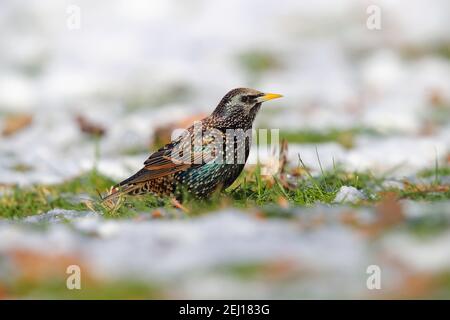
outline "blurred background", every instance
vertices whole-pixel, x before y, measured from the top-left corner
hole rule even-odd
[[[449,36],[449,1],[339,1],[264,1],[166,1],[45,1],[2,1],[0,17],[0,111],[4,133],[9,131],[4,117],[20,114],[24,117],[14,117],[9,125],[27,128],[19,134],[3,134],[1,145],[0,171],[3,182],[25,184],[35,182],[56,182],[91,168],[94,160],[91,143],[79,134],[80,120],[100,126],[105,132],[101,144],[100,171],[116,179],[123,178],[141,164],[155,138],[155,130],[175,122],[178,127],[186,127],[193,119],[209,114],[227,91],[236,87],[251,87],[264,91],[282,93],[286,98],[267,105],[257,118],[257,127],[282,129],[292,136],[307,131],[357,131],[363,134],[342,143],[325,143],[318,147],[323,164],[329,167],[334,159],[356,169],[388,170],[400,165],[399,175],[432,165],[438,157],[441,161],[449,151],[449,112],[450,91]],[[301,145],[291,147],[293,159],[300,151],[310,167],[318,165],[314,149]],[[380,8],[380,30],[370,30],[366,24],[373,12],[367,13],[370,4]],[[10,169],[18,164],[34,168],[26,173]],[[383,139],[364,134],[373,131],[380,134],[393,134]]]
[[[368,171],[388,177],[393,184],[405,178],[413,179],[422,170],[450,164],[450,2],[445,0],[378,1],[344,0],[279,0],[175,1],[1,0],[0,8],[0,186],[60,183],[97,167],[100,173],[117,181],[136,171],[154,148],[167,140],[172,129],[186,127],[194,120],[209,114],[226,92],[235,87],[251,87],[261,91],[281,93],[284,98],[265,105],[257,118],[256,128],[276,128],[289,140],[289,158],[297,164],[299,154],[313,173],[332,168],[334,162],[351,171]],[[448,233],[429,250],[415,251],[416,245],[400,236],[383,240],[375,248],[341,226],[307,235],[299,235],[278,221],[263,226],[237,213],[219,214],[217,220],[202,220],[188,225],[136,226],[84,219],[75,226],[84,234],[96,231],[106,242],[99,243],[65,231],[60,225],[45,235],[31,235],[4,225],[0,228],[0,250],[7,251],[18,246],[58,249],[65,253],[75,251],[95,260],[96,269],[114,276],[142,274],[145,279],[179,279],[180,289],[168,292],[171,297],[302,297],[354,297],[365,291],[365,267],[375,255],[390,256],[404,252],[406,264],[417,263],[428,271],[449,270]],[[289,278],[264,279],[265,271],[272,275],[290,268],[292,263],[270,265],[244,286],[239,279],[248,269],[236,269],[237,278],[215,274],[201,275],[199,270],[235,259],[254,258],[258,261],[279,255],[295,257],[316,267],[307,270],[307,280],[294,287],[288,284]],[[412,213],[447,212],[449,207],[409,204]],[[226,246],[228,234],[218,232],[226,225],[241,242],[241,252]],[[379,28],[370,28],[367,23],[379,8]],[[416,289],[425,281],[420,277],[407,284]],[[138,258],[129,262],[129,250],[136,250]],[[174,250],[168,255],[159,256],[166,245]],[[401,268],[390,272],[394,280],[403,272]],[[317,252],[329,252],[330,256],[317,258]],[[182,277],[191,268],[197,270],[188,277]],[[27,266],[30,257],[18,258]],[[307,209],[326,212],[336,209]]]

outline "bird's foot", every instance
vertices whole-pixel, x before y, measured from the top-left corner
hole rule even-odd
[[[171,204],[175,207],[179,209],[188,214],[191,212],[185,207],[175,198],[171,198]]]

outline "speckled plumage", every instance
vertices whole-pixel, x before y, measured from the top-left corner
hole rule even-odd
[[[176,195],[182,188],[195,196],[201,198],[207,197],[216,190],[223,190],[232,184],[242,171],[247,160],[251,143],[251,134],[247,134],[252,127],[253,122],[262,102],[279,97],[281,95],[271,94],[265,94],[255,90],[246,88],[240,88],[232,90],[225,95],[211,115],[189,127],[183,135],[153,153],[144,163],[144,167],[134,175],[114,186],[112,193],[106,197],[105,201],[113,199],[122,194],[136,195],[148,193],[159,195]],[[240,139],[229,133],[237,134]]]

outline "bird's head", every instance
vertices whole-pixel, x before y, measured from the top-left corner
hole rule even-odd
[[[249,88],[238,88],[230,91],[224,96],[214,111],[212,116],[219,117],[225,120],[233,123],[236,122],[243,121],[252,123],[263,102],[282,97],[280,94],[265,93]]]

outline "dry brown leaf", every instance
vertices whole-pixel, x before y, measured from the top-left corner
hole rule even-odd
[[[162,210],[157,209],[155,210],[153,210],[151,214],[152,218],[161,218],[163,215],[161,211]]]
[[[7,116],[5,119],[3,127],[2,134],[4,136],[9,136],[22,130],[26,128],[31,125],[33,119],[31,115],[27,114],[17,114],[15,115]]]
[[[279,169],[278,173],[280,180],[280,182],[284,188],[293,190],[297,186],[293,184],[292,181],[289,181],[287,172],[288,158],[288,144],[287,140],[283,139],[281,143],[279,159]]]
[[[429,100],[431,104],[432,107],[437,107],[437,108],[441,107],[445,105],[445,100],[443,96],[441,91],[437,89],[433,89],[432,91],[431,89],[429,96]]]
[[[401,204],[398,200],[398,195],[394,192],[387,192],[382,194],[382,198],[380,203],[376,207],[376,212],[378,217],[378,221],[381,225],[386,227],[391,226],[397,224],[405,219],[404,213]]]
[[[38,281],[45,280],[49,278],[60,277],[67,277],[66,271],[68,266],[73,265],[78,265],[81,269],[83,273],[83,277],[85,280],[87,268],[84,267],[79,258],[61,254],[45,254],[36,252],[29,250],[14,250],[8,253],[20,275],[21,279],[29,281]]]
[[[311,218],[309,226],[311,228],[316,228],[321,227],[326,223],[326,219],[324,215],[320,214],[322,215],[318,215]]]
[[[280,175],[283,175],[286,171],[286,167],[288,163],[288,143],[286,139],[282,139],[281,144],[279,158],[280,163],[279,164],[279,171]]]
[[[365,234],[369,236],[376,236],[385,230],[390,228],[401,223],[405,220],[405,217],[401,203],[398,200],[398,195],[394,192],[386,192],[381,195],[381,201],[377,204],[375,208],[376,214],[376,219],[373,223],[367,224],[362,224],[348,216],[343,221],[347,221],[349,225],[352,225]]]
[[[174,130],[178,129],[182,129],[190,127],[195,121],[201,120],[207,116],[202,113],[191,116],[187,117],[179,121],[173,122],[157,127],[154,132],[153,145],[156,146],[162,146],[170,142],[172,138],[172,134]]]
[[[281,207],[286,209],[289,208],[289,201],[284,197],[283,196],[279,196],[277,199],[277,204]]]
[[[9,298],[8,297],[6,286],[4,285],[0,282],[0,300],[4,300]]]
[[[449,185],[445,185],[427,184],[414,184],[407,182],[409,181],[404,181],[405,189],[409,191],[416,192],[428,193],[429,192],[445,192],[449,191],[450,187]]]
[[[422,125],[421,129],[420,130],[420,135],[426,136],[430,136],[436,133],[437,126],[436,125],[436,124],[431,121],[425,121]]]
[[[387,293],[382,296],[383,299],[421,299],[429,297],[433,294],[437,287],[438,283],[435,275],[424,273],[412,273],[405,276],[403,280],[398,287]],[[378,292],[374,292],[375,294]]]
[[[79,127],[80,131],[89,135],[101,137],[99,136],[103,136],[106,132],[106,129],[102,126],[89,120],[83,116],[82,115],[78,115],[75,119]]]
[[[267,280],[277,281],[289,278],[298,270],[296,262],[288,259],[283,259],[276,261],[270,262],[265,265],[264,266],[262,271],[265,278],[269,279]]]
[[[254,217],[258,220],[267,220],[267,218],[264,212],[260,210],[259,210],[254,213]]]
[[[360,223],[358,218],[358,214],[356,212],[352,211],[345,211],[347,212],[343,212],[340,216],[340,221],[344,224],[355,227],[360,227]]]
[[[292,168],[290,172],[290,174],[294,177],[301,177],[307,175],[308,171],[304,168],[299,166],[298,167]]]

